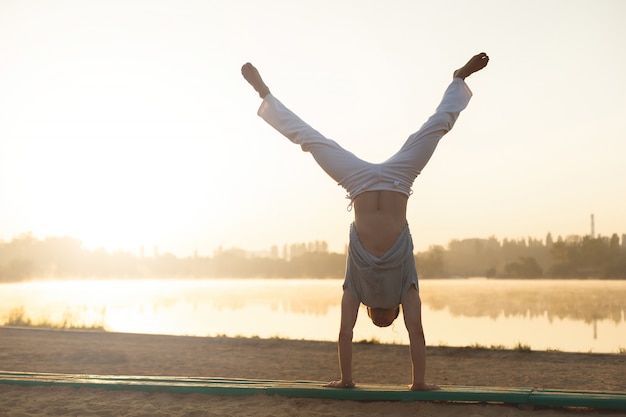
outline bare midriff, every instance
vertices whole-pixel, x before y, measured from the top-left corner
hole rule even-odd
[[[361,243],[366,251],[376,257],[381,257],[391,248],[406,225],[406,212],[408,197],[404,194],[393,191],[380,190],[364,192],[356,197],[354,201],[354,209],[355,217],[354,224]]]

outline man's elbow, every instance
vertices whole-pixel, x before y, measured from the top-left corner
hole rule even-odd
[[[418,322],[419,323],[406,323],[407,332],[408,332],[410,340],[411,339],[424,339],[424,333],[422,325]]]
[[[353,338],[353,330],[351,329],[346,330],[342,329],[343,330],[340,330],[338,338],[340,343],[343,342],[351,342]]]

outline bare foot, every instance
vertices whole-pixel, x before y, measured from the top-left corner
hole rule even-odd
[[[454,78],[459,78],[464,79],[474,73],[484,68],[489,62],[489,58],[486,53],[483,52],[474,56],[462,67],[454,72]]]
[[[409,385],[409,389],[412,391],[423,391],[438,390],[442,389],[438,386],[433,384],[421,383],[422,384],[417,384]]]
[[[247,63],[242,66],[241,71],[243,76],[248,82],[259,94],[262,99],[271,92],[262,79],[257,69],[250,63]]]
[[[333,388],[354,388],[355,386],[354,382],[350,381],[351,382],[336,381],[332,381],[327,384],[324,385],[324,387]]]

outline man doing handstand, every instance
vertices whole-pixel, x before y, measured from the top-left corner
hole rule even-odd
[[[352,338],[360,304],[367,306],[368,315],[376,326],[388,327],[398,315],[401,304],[405,325],[409,335],[412,376],[411,390],[431,390],[439,387],[425,382],[425,341],[422,324],[418,281],[413,252],[413,244],[406,217],[407,203],[412,184],[432,155],[439,141],[453,126],[460,113],[468,104],[472,94],[464,79],[487,65],[489,58],[484,52],[474,56],[462,67],[453,73],[453,78],[435,112],[418,131],[410,135],[400,150],[385,162],[375,164],[361,160],[309,126],[272,95],[255,67],[248,63],[242,66],[242,74],[263,100],[258,111],[259,116],[294,143],[310,153],[325,172],[347,190],[354,212],[354,220],[350,229],[348,255],[341,307],[341,316],[338,343],[338,353],[341,379],[325,386],[337,388],[351,388],[355,386],[352,376]]]

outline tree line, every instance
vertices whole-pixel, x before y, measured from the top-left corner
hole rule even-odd
[[[510,278],[577,278],[626,279],[626,235],[622,235],[621,242],[618,235],[614,233],[611,237],[569,236],[564,239],[559,236],[556,242],[549,233],[544,240],[532,238],[513,240],[505,239],[501,242],[495,238],[455,240],[451,241],[446,249],[441,246],[431,246],[428,251],[416,254],[418,270],[422,277],[465,277],[472,276]]]
[[[87,250],[79,239],[67,237],[50,237],[39,240],[28,233],[6,242],[0,240],[0,282],[16,282],[37,279],[52,279],[195,278],[253,278],[343,278],[346,258],[345,253],[329,252],[326,242],[321,241],[284,246],[282,252],[273,246],[267,254],[256,255],[241,249],[217,249],[212,256],[193,256],[180,258],[168,253],[160,254],[156,249],[151,257],[120,251],[111,253],[103,249]],[[498,278],[581,278],[626,279],[626,234],[620,239],[616,233],[610,237],[572,236],[554,241],[549,233],[544,240],[532,238],[500,241],[496,238],[452,240],[446,248],[438,245],[414,254],[420,278],[438,278],[484,276]]]

